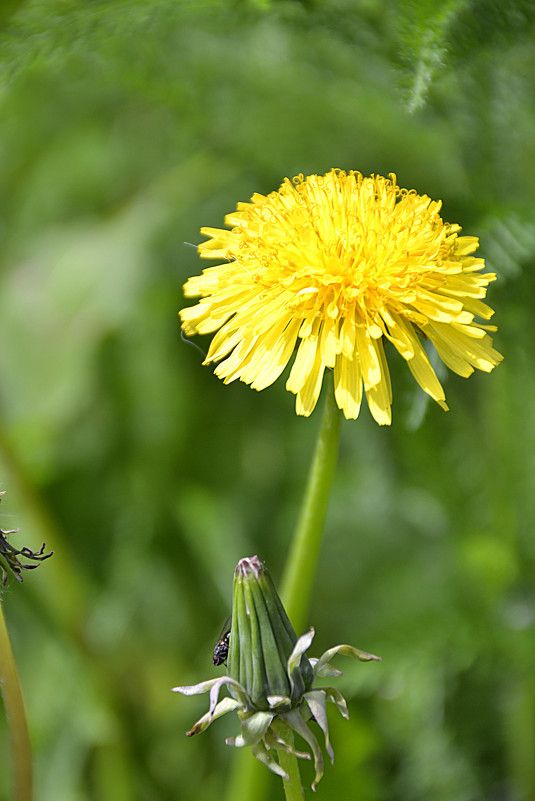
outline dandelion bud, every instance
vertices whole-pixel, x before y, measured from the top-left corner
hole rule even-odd
[[[333,687],[315,686],[316,679],[339,676],[340,672],[330,665],[330,659],[339,653],[366,662],[381,658],[344,644],[331,648],[318,659],[308,659],[306,653],[314,638],[314,628],[297,638],[266,568],[257,556],[241,559],[235,570],[233,590],[233,608],[228,659],[228,675],[189,686],[174,687],[174,691],[188,696],[210,692],[210,705],[208,710],[186,734],[192,736],[206,730],[213,720],[231,711],[237,711],[241,726],[241,734],[226,739],[226,744],[242,748],[250,747],[254,756],[273,772],[288,781],[288,776],[275,756],[280,750],[308,760],[312,754],[315,772],[312,790],[323,776],[323,759],[320,746],[308,723],[315,720],[324,736],[326,751],[332,762],[334,755],[330,742],[326,706],[331,702],[346,719],[349,713],[343,696]],[[308,745],[311,753],[295,751],[291,732],[298,733]],[[226,686],[231,696],[219,700],[220,691]]]
[[[312,667],[305,654],[301,655],[300,660],[290,674],[288,670],[288,661],[297,642],[297,638],[268,572],[257,556],[241,559],[236,568],[234,576],[233,597],[232,631],[228,665],[228,674],[243,686],[256,709],[263,710],[274,708],[289,709],[297,703],[312,685]]]

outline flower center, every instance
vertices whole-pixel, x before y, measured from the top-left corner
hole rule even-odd
[[[353,173],[346,175],[333,172],[323,176],[312,176],[295,186],[287,180],[279,191],[243,206],[237,215],[232,215],[238,245],[230,253],[254,282],[270,290],[275,286],[294,295],[288,305],[297,313],[336,316],[355,304],[364,311],[379,310],[386,305],[410,302],[416,287],[424,282],[430,273],[436,275],[452,250],[455,235],[447,236],[455,227],[444,224],[439,215],[440,204],[424,196],[402,190],[393,182],[380,176],[369,178]]]

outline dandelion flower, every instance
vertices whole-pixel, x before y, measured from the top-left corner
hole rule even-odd
[[[313,175],[284,181],[279,190],[268,195],[254,194],[250,203],[242,203],[224,219],[230,230],[203,228],[200,232],[209,238],[197,248],[201,257],[224,260],[188,280],[184,287],[185,297],[201,297],[199,303],[180,312],[185,335],[215,333],[204,363],[218,363],[215,372],[226,384],[238,378],[258,391],[269,386],[278,378],[296,352],[285,387],[296,395],[296,412],[308,417],[317,403],[326,367],[334,370],[336,403],[348,419],[358,417],[364,388],[370,412],[380,425],[391,423],[392,390],[384,346],[388,339],[405,360],[419,386],[446,410],[444,392],[421,341],[428,338],[447,367],[466,378],[476,369],[489,372],[502,360],[487,332],[496,328],[475,321],[475,316],[488,321],[494,311],[483,302],[488,284],[497,276],[481,272],[485,261],[472,255],[479,245],[476,236],[458,236],[461,226],[444,222],[440,215],[441,202],[397,186],[396,175],[363,177],[359,172],[333,170],[323,176]]]

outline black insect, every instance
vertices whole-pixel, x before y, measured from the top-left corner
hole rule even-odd
[[[231,624],[232,617],[230,616],[225,623],[222,630],[219,638],[213,650],[213,662],[216,667],[226,662],[228,655],[230,642]]]

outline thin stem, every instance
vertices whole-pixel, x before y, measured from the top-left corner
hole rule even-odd
[[[281,596],[288,615],[296,632],[300,634],[306,622],[312,590],[322,539],[329,498],[337,459],[341,414],[336,404],[334,394],[332,374],[330,370],[325,380],[325,403],[322,420],[299,517],[292,541],[283,579]]]
[[[32,764],[31,749],[21,688],[15,661],[3,613],[2,604],[0,600],[0,684],[8,726],[10,746],[12,771],[12,795],[13,801],[32,801]]]
[[[277,751],[279,763],[289,776],[289,780],[283,780],[286,801],[304,801],[305,797],[300,775],[298,760],[296,756],[283,750]],[[274,720],[272,727],[277,735],[293,746],[294,740],[292,731],[286,723],[280,720]]]

